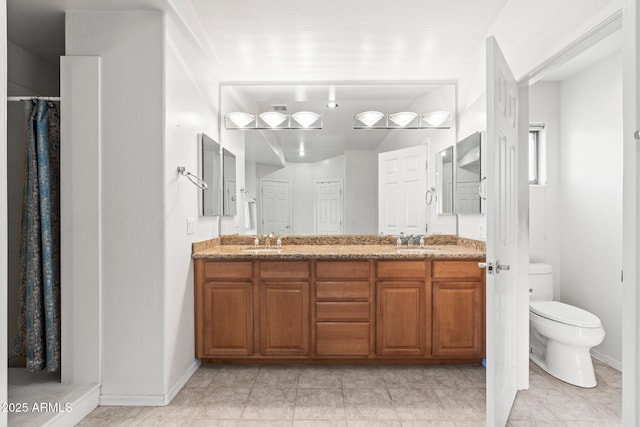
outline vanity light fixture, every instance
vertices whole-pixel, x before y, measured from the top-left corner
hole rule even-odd
[[[322,116],[316,113],[308,111],[303,111],[295,113],[290,116],[276,111],[270,111],[255,115],[242,112],[229,113],[225,117],[225,128],[229,130],[270,130],[293,129],[322,129],[323,125],[322,120]]]
[[[336,102],[332,100],[326,104],[327,108],[333,109],[337,108],[339,104]]]
[[[396,113],[389,114],[389,120],[396,125],[400,127],[406,127],[413,121],[418,117],[417,113],[411,112],[400,112]]]
[[[435,112],[426,113],[421,115],[421,119],[426,123],[432,126],[437,127],[441,126],[444,123],[451,118],[451,113],[447,111],[433,111]]]
[[[354,118],[354,128],[363,128],[386,127],[386,121],[382,124],[380,123],[385,116],[384,113],[377,111],[366,111],[356,115]]]
[[[271,128],[276,128],[282,124],[287,120],[287,115],[274,111],[260,113],[259,118],[267,124]]]
[[[300,111],[302,112],[297,112],[291,115],[291,119],[301,126],[303,128],[307,129],[311,127],[315,123],[320,119],[320,115],[316,113],[308,111]]]
[[[354,120],[353,129],[450,129],[451,125],[450,121],[452,114],[446,111],[436,111],[428,113],[418,114],[414,112],[399,112],[386,115],[378,111],[365,111],[354,116]]]
[[[226,115],[226,121],[234,125],[238,128],[243,128],[248,127],[249,123],[255,122],[255,116],[247,113],[241,112],[234,112]],[[229,127],[227,124],[227,128]]]

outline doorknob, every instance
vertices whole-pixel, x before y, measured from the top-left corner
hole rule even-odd
[[[487,274],[499,274],[501,270],[502,271],[505,271],[510,270],[510,266],[505,264],[501,264],[498,260],[495,264],[490,262],[479,262],[478,265],[479,268],[482,268],[487,270]]]
[[[506,271],[510,270],[510,266],[505,264],[505,265],[499,263],[499,262],[500,261],[496,262],[496,274],[503,270]]]
[[[640,130],[636,130],[634,133],[634,137],[635,139],[640,141]]]

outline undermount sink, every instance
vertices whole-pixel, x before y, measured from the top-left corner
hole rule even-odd
[[[434,253],[439,251],[437,249],[429,248],[424,248],[417,247],[413,248],[397,248],[396,251],[398,253],[412,254],[410,253],[419,254]]]
[[[280,248],[247,248],[245,249],[241,249],[245,252],[256,253],[278,253],[282,251],[282,249]]]

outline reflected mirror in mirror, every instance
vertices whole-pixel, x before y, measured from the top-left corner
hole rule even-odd
[[[439,214],[453,214],[453,174],[454,170],[453,165],[453,146],[450,146],[436,154],[436,185],[438,197],[437,205]]]
[[[455,207],[456,213],[465,214],[475,214],[481,212],[481,199],[479,194],[479,190],[481,178],[481,163],[480,159],[481,145],[481,134],[477,132],[456,143],[456,176],[455,199]]]
[[[222,214],[222,201],[220,196],[221,184],[221,166],[220,145],[207,135],[203,133],[198,135],[199,151],[200,156],[199,167],[199,175],[208,184],[206,189],[200,189],[200,214],[203,216],[217,216]]]
[[[233,216],[237,214],[236,177],[236,156],[224,147],[223,152],[223,192],[224,196],[223,205],[223,216]]]

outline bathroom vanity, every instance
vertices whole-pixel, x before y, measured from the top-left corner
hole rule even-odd
[[[429,240],[425,248],[399,249],[387,239],[371,236],[372,244],[354,244],[347,236],[322,238],[317,236],[291,238],[282,249],[257,250],[242,236],[216,239],[205,246],[194,247],[195,273],[195,303],[196,356],[206,362],[229,361],[263,363],[269,361],[305,363],[358,362],[465,363],[482,361],[485,349],[485,291],[484,270],[477,267],[484,259],[484,250],[454,236],[436,238],[438,245]]]

